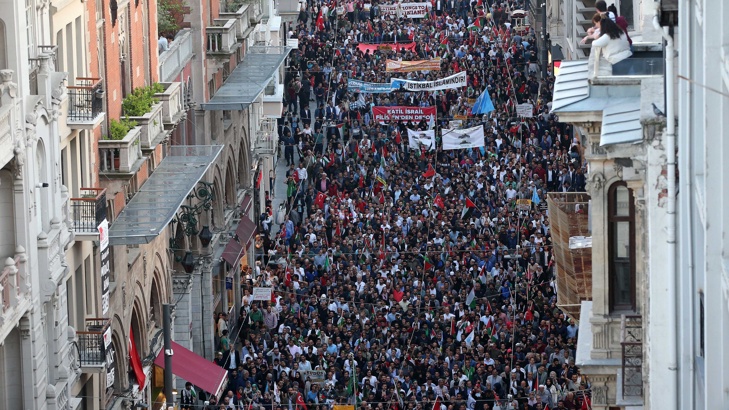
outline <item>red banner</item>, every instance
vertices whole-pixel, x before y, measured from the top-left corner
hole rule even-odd
[[[404,49],[406,50],[413,51],[415,50],[416,42],[412,42],[410,43],[404,43],[382,44],[358,44],[357,48],[364,53],[369,50],[370,54],[372,54],[378,50],[382,52],[391,52],[393,51],[398,52]]]
[[[408,122],[406,121],[418,122],[422,120],[428,121],[436,116],[436,108],[434,107],[387,106],[377,106],[372,108],[374,120],[381,123],[385,123],[391,120]]]

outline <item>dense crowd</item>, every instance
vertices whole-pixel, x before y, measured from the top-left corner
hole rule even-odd
[[[285,111],[278,124],[283,156],[288,168],[286,181],[276,181],[275,195],[287,197],[281,209],[274,209],[270,197],[260,225],[263,252],[253,268],[242,275],[243,296],[240,323],[228,323],[222,315],[217,322],[220,350],[215,361],[230,372],[226,396],[210,408],[293,410],[331,410],[334,405],[351,405],[364,409],[484,410],[489,409],[580,409],[589,407],[589,381],[574,364],[579,327],[556,307],[554,264],[545,193],[584,191],[583,153],[569,126],[560,123],[548,112],[553,78],[538,79],[536,37],[527,29],[521,31],[509,17],[520,1],[494,4],[436,0],[426,19],[379,16],[377,4],[368,9],[360,2],[306,4],[288,36],[300,39],[287,71]],[[432,128],[428,121],[377,123],[371,117],[372,105],[437,106],[436,136],[459,120],[461,127],[483,125],[487,144],[481,149],[425,151],[408,148],[407,130]],[[445,91],[354,95],[346,90],[348,78],[381,83],[396,77],[424,80],[444,77],[462,71],[468,72],[468,86]],[[408,60],[441,59],[441,71],[394,74],[385,72],[385,58]],[[414,51],[362,53],[358,43],[416,42]],[[468,115],[474,100],[487,89],[496,110],[484,116]],[[273,287],[272,301],[252,301],[252,287]],[[532,103],[533,117],[516,118],[516,104]]]

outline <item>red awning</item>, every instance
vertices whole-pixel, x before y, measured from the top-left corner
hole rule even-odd
[[[222,256],[225,261],[232,266],[236,266],[245,249],[249,247],[249,242],[253,236],[256,230],[256,225],[251,220],[244,216],[239,223],[236,232],[236,236],[229,241],[224,250]]]
[[[191,383],[209,393],[219,396],[227,382],[227,370],[211,362],[173,341],[172,346],[173,353],[172,360],[172,373],[186,381]],[[165,365],[164,349],[162,349],[155,360],[154,364],[164,369]]]
[[[249,211],[252,204],[252,199],[251,195],[245,195],[240,205],[240,209],[243,215],[247,215]]]

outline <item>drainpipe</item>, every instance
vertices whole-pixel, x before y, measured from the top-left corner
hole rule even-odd
[[[667,124],[665,138],[665,149],[667,169],[667,210],[666,233],[668,269],[667,274],[668,287],[667,292],[667,301],[673,302],[677,300],[677,254],[676,231],[677,222],[676,207],[676,144],[675,109],[675,71],[674,66],[675,56],[674,41],[670,31],[670,27],[660,27],[658,15],[656,14],[653,19],[653,26],[661,32],[663,38],[666,42],[665,57],[666,70],[665,74],[666,90],[666,103],[665,111]],[[679,304],[673,303],[664,340],[667,345],[669,355],[666,359],[666,365],[671,376],[667,383],[673,386],[665,393],[672,396],[668,404],[670,408],[678,408],[678,351],[677,347],[678,331],[678,315],[677,308]]]

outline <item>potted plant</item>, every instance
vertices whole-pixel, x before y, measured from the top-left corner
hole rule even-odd
[[[123,140],[125,136],[129,133],[129,131],[137,125],[135,121],[130,120],[127,118],[122,118],[121,120],[117,120],[113,119],[110,120],[109,131],[108,139],[113,140]],[[114,151],[113,162],[113,166],[115,170],[118,170],[120,166],[120,158],[119,151],[118,149]]]
[[[125,116],[142,116],[150,111],[153,105],[158,102],[154,95],[156,93],[160,93],[164,91],[164,86],[158,83],[155,83],[150,86],[135,88],[132,93],[125,97],[122,103],[122,110]]]

